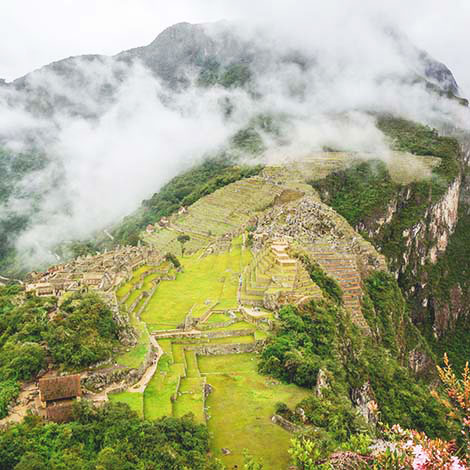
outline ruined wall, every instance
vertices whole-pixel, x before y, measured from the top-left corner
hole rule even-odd
[[[233,337],[238,336],[244,336],[251,335],[255,333],[255,329],[242,329],[240,330],[214,331],[209,331],[199,332],[192,334],[185,334],[180,330],[182,334],[179,334],[178,330],[169,330],[167,331],[163,330],[152,334],[157,339],[161,339],[184,340],[184,342],[188,342],[192,339],[217,338]]]
[[[277,414],[274,414],[271,419],[272,423],[278,425],[287,431],[291,433],[301,432],[303,430],[302,426],[296,425],[296,424],[289,421],[281,416]]]
[[[235,319],[231,319],[224,322],[208,323],[199,324],[198,327],[199,328],[203,330],[206,330],[218,328],[224,328],[229,326],[235,323],[240,320]]]
[[[125,367],[111,368],[90,373],[82,377],[81,383],[84,388],[93,392],[97,392],[101,391],[111,384],[117,384],[121,383],[121,388],[125,390],[136,383],[141,379],[145,372],[156,360],[159,351],[151,345],[150,346],[144,359],[138,369],[130,369]]]
[[[195,351],[199,355],[219,355],[234,354],[251,353],[256,352],[261,350],[265,342],[264,340],[259,340],[252,343],[236,344],[218,344],[196,345],[189,345],[185,346],[185,349]]]
[[[118,335],[120,343],[127,347],[134,346],[137,342],[137,334],[136,332],[130,323],[129,315],[121,309],[114,291],[108,292],[98,291],[99,294],[110,308],[113,316],[113,319],[118,326]]]

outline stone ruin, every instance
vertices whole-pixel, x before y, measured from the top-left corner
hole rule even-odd
[[[74,292],[88,289],[109,292],[132,273],[138,267],[145,264],[155,265],[161,262],[161,254],[151,247],[143,246],[125,246],[118,247],[114,250],[92,256],[91,255],[79,257],[68,263],[50,267],[46,272],[39,273],[35,272],[28,275],[26,286],[26,291],[35,293],[39,296],[60,296],[67,292]]]
[[[321,298],[321,291],[313,282],[300,261],[292,257],[289,253],[290,242],[285,237],[270,240],[264,244],[264,248],[257,253],[251,263],[244,271],[240,299],[242,304],[247,306],[262,307],[273,311],[278,310],[281,306],[289,303],[298,305],[314,298]]]

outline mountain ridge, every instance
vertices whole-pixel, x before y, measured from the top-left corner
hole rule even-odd
[[[262,44],[256,44],[251,40],[240,38],[234,30],[234,25],[224,22],[198,24],[178,23],[163,30],[153,41],[146,45],[122,51],[112,56],[93,54],[74,56],[53,62],[3,85],[4,86],[31,93],[42,91],[43,99],[53,100],[53,96],[48,96],[48,90],[35,89],[35,76],[51,72],[66,79],[77,80],[80,84],[80,62],[102,65],[114,60],[119,70],[119,64],[132,65],[139,61],[157,77],[172,88],[186,87],[189,83],[188,71],[193,70],[197,77],[207,67],[220,66],[224,67],[234,64],[243,64],[249,67],[262,68],[275,61],[315,67],[315,55],[309,56],[297,51],[274,52]],[[401,36],[394,34],[389,36],[395,41],[397,50],[409,62],[407,75],[400,78],[406,80],[413,80],[420,75],[432,85],[437,86],[439,92],[458,97],[459,90],[458,85],[452,73],[446,65],[434,59],[427,53],[416,48]],[[119,82],[123,78],[122,71],[116,70],[114,79]],[[56,97],[54,105],[60,104],[60,100]],[[110,87],[110,83],[104,83],[103,87]]]

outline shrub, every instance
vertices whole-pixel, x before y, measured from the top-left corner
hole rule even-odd
[[[23,423],[13,425],[0,434],[0,470],[23,469],[70,469],[75,470],[88,469],[127,470],[139,468],[169,470],[189,468],[196,470],[216,469],[215,463],[208,455],[208,432],[206,427],[186,418],[179,419],[168,417],[155,421],[144,421],[126,405],[119,403],[108,403],[99,408],[94,408],[83,400],[75,409],[75,421],[64,424],[47,423],[36,417],[27,417]]]
[[[8,409],[11,402],[18,396],[20,389],[18,383],[14,380],[8,380],[0,382],[0,419],[5,417],[8,413]]]
[[[177,257],[172,253],[167,253],[165,256],[165,260],[169,262],[173,265],[175,269],[179,269],[181,266],[181,264]]]
[[[336,304],[341,305],[343,301],[342,299],[343,295],[341,288],[336,280],[329,276],[316,261],[312,260],[306,255],[302,253],[294,253],[293,255],[301,261],[311,278],[320,288],[327,298],[333,300]]]
[[[55,362],[69,368],[75,368],[86,367],[90,365],[110,358],[113,350],[118,344],[118,329],[110,309],[97,294],[89,293],[87,294],[76,294],[66,299],[61,306],[59,311],[50,324],[45,336],[52,357]]]

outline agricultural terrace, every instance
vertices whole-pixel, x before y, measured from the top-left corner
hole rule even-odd
[[[142,363],[149,348],[150,331],[156,331],[158,343],[163,352],[159,360],[157,369],[143,392],[126,391],[109,395],[110,400],[124,402],[146,419],[155,419],[165,415],[179,417],[191,413],[196,421],[207,424],[210,430],[212,451],[228,465],[242,465],[244,449],[264,460],[268,468],[277,469],[285,468],[288,463],[288,450],[291,434],[269,420],[275,411],[275,404],[280,400],[292,406],[310,393],[293,385],[283,385],[271,378],[257,374],[257,349],[268,336],[267,324],[262,322],[258,326],[246,320],[238,310],[237,292],[242,271],[253,260],[250,251],[242,247],[242,241],[240,236],[231,242],[230,251],[204,256],[199,253],[180,257],[184,272],[177,273],[175,280],[154,282],[163,273],[168,273],[169,266],[139,268],[117,292],[118,300],[128,308],[138,301],[130,313],[132,321],[140,333],[138,344],[116,359],[120,365],[137,368]],[[163,330],[174,329],[182,323],[190,310],[194,317],[203,317],[194,334],[182,331],[177,336],[165,338]],[[156,289],[146,306],[142,305],[141,320],[135,315],[142,303],[137,299],[143,291],[150,291]],[[223,455],[222,448],[230,449],[230,455]],[[272,314],[261,312],[265,318],[271,318]],[[211,391],[205,398],[204,390]]]
[[[211,437],[211,450],[230,468],[237,464],[241,468],[244,449],[264,462],[265,467],[274,470],[282,470],[288,467],[289,463],[288,449],[292,435],[281,427],[272,423],[271,419],[277,402],[284,402],[291,408],[312,392],[293,385],[285,385],[269,377],[258,375],[257,370],[257,356],[252,353],[220,356],[197,356],[201,374],[213,388],[206,401],[209,419],[207,423]],[[232,454],[222,455],[221,448],[228,448]]]
[[[189,207],[185,213],[172,215],[166,228],[160,228],[156,226],[156,233],[143,233],[143,239],[161,252],[171,252],[178,256],[182,254],[183,247],[177,239],[179,235],[184,234],[189,236],[189,240],[184,245],[184,252],[190,254],[205,248],[217,238],[228,233],[240,233],[243,227],[247,226],[254,215],[264,210],[273,204],[276,199],[282,192],[283,188],[266,180],[258,178],[248,178],[230,184],[199,200]]]
[[[116,295],[118,300],[129,313],[131,326],[137,331],[138,335],[137,345],[126,352],[117,357],[116,361],[119,365],[131,368],[138,368],[142,363],[149,349],[150,343],[150,339],[147,326],[141,319],[137,317],[137,313],[143,305],[146,299],[144,296],[131,310],[131,307],[144,292],[151,292],[155,286],[155,282],[162,276],[174,273],[174,269],[167,261],[157,267],[143,266],[135,270],[131,278],[116,291]]]
[[[287,450],[292,436],[287,431],[271,422],[276,403],[281,401],[292,407],[312,392],[293,385],[284,385],[269,377],[259,375],[257,371],[257,353],[213,355],[205,356],[194,350],[199,347],[220,345],[225,346],[253,345],[257,340],[266,338],[266,332],[255,328],[252,324],[237,322],[238,330],[232,330],[233,326],[216,330],[221,334],[233,332],[234,336],[209,338],[179,338],[157,340],[165,353],[160,359],[157,370],[143,394],[126,392],[112,395],[112,400],[125,402],[141,415],[149,419],[155,419],[166,415],[180,417],[192,412],[196,421],[208,424],[211,437],[211,450],[229,466],[242,464],[244,449],[262,459],[267,467],[274,470],[287,468],[288,462]],[[204,399],[204,387],[209,384],[211,392]],[[229,455],[223,455],[222,448],[231,450]]]
[[[210,309],[225,310],[238,308],[237,295],[240,275],[243,269],[251,261],[251,254],[249,250],[243,249],[241,237],[238,237],[232,241],[230,251],[201,257],[201,252],[182,257],[180,260],[183,267],[183,272],[178,272],[174,281],[161,281],[155,293],[142,314],[142,320],[147,323],[150,331],[174,329],[183,322],[186,315],[191,311],[192,317],[201,317]]]
[[[281,183],[291,186],[293,182],[304,182],[324,179],[333,172],[345,170],[355,163],[371,160],[371,155],[351,152],[314,152],[300,160],[279,162],[279,164],[265,167],[261,174],[262,177],[273,179]],[[393,181],[400,184],[408,184],[412,182],[430,178],[433,169],[439,165],[441,159],[433,156],[419,156],[405,152],[391,151],[384,161]]]

